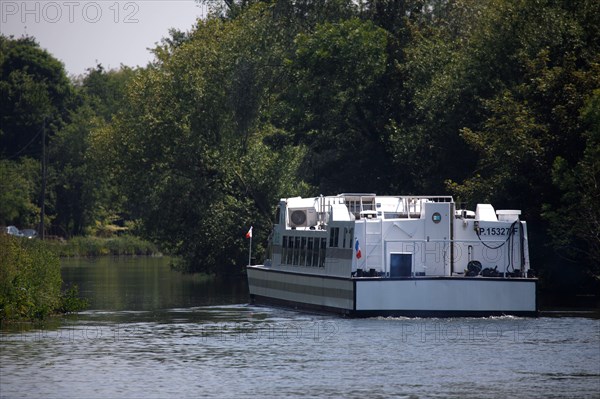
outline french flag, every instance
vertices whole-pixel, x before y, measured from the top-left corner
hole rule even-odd
[[[359,259],[360,259],[362,255],[361,253],[360,244],[359,246],[359,241],[360,240],[356,239],[355,244],[356,258]]]
[[[248,240],[248,238],[252,238],[252,233],[253,227],[252,225],[246,234],[245,236]]]

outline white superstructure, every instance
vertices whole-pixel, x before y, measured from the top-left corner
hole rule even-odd
[[[264,265],[249,266],[247,270],[251,300],[258,302],[267,302],[332,311],[350,315],[471,315],[516,314],[532,315],[536,313],[536,279],[529,277],[530,273],[526,223],[520,220],[518,210],[496,210],[489,204],[478,204],[474,212],[456,208],[451,196],[382,196],[352,193],[311,198],[287,198],[280,201],[269,247],[269,258]]]

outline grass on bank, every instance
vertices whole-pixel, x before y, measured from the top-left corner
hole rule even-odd
[[[60,260],[55,251],[45,242],[38,240],[29,240],[0,233],[0,320],[42,319],[49,315],[57,313],[66,313],[79,311],[87,307],[87,301],[80,299],[77,287],[73,287],[63,292],[62,287],[63,283],[60,271]]]
[[[84,237],[85,236],[74,237],[66,241],[47,241],[50,248],[60,257],[84,257],[109,256],[156,255],[161,254],[156,246],[152,243],[135,236],[125,235],[107,238],[103,238],[90,236]]]

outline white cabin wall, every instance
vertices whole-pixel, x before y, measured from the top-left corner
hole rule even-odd
[[[445,276],[450,275],[450,242],[451,203],[423,203],[422,216],[418,219],[392,219],[384,221],[384,255],[386,272],[390,272],[390,261],[392,254],[412,254],[412,275],[439,276]],[[436,214],[436,222],[433,221],[433,214]],[[437,217],[442,218],[437,221]]]
[[[363,248],[365,241],[365,224],[364,220],[359,220],[355,222],[354,228],[354,232],[352,256],[352,272],[354,272],[358,269],[367,269],[367,265],[365,256],[363,252]],[[361,257],[357,259],[357,252],[355,247],[357,240],[361,253]]]
[[[445,276],[450,275],[451,241],[451,224],[454,217],[453,204],[448,202],[443,202],[437,203],[429,202],[423,204],[423,210],[422,215],[425,225],[425,241],[422,248],[422,254],[427,268],[426,275]]]
[[[426,269],[422,250],[423,242],[425,235],[425,222],[421,219],[403,219],[401,220],[392,220],[384,222],[384,251],[386,272],[390,272],[390,259],[392,253],[408,254],[412,254],[412,273],[424,273]]]
[[[506,215],[496,219],[492,205],[479,205],[476,212],[471,212],[475,219],[469,218],[467,212],[463,212],[464,218],[455,218],[453,203],[424,200],[400,199],[393,197],[378,197],[376,201],[377,217],[355,220],[343,197],[322,197],[310,199],[292,198],[280,202],[281,214],[279,224],[275,226],[272,242],[273,248],[272,265],[286,270],[346,277],[358,269],[366,271],[372,269],[389,275],[391,254],[411,254],[411,275],[440,276],[462,273],[470,260],[479,260],[484,268],[496,268],[501,273],[521,268],[521,245],[518,231],[511,242],[512,250],[509,254],[509,246],[505,243],[512,221],[506,219]],[[282,261],[282,235],[306,237],[326,237],[327,247],[325,267],[291,266]],[[290,209],[314,209],[324,217],[320,223],[309,231],[309,226],[293,229],[288,225]],[[521,221],[524,231],[525,270],[529,270],[529,259],[527,233],[527,225]],[[338,227],[340,236],[338,246],[330,247],[329,230]],[[481,237],[491,248],[485,248],[474,230],[475,222],[482,231]],[[431,218],[435,212],[442,216],[443,223],[434,223]],[[356,258],[355,241],[358,240],[362,256]],[[450,218],[453,231],[451,236],[446,223]],[[395,219],[385,219],[386,215]],[[519,211],[511,211],[517,215]]]
[[[509,245],[507,241],[508,233],[511,228],[512,222],[477,221],[479,220],[456,218],[454,224],[454,243],[453,247],[454,255],[454,273],[461,273],[467,269],[467,265],[470,260],[476,260],[481,262],[483,268],[493,268],[497,266],[497,270],[502,273],[513,271],[512,267],[507,271],[507,265],[512,264],[515,269],[519,269],[521,265],[521,247],[518,229]],[[524,232],[525,270],[529,270],[529,258],[526,222],[522,222]],[[480,241],[475,230],[475,222],[480,230]],[[485,246],[482,241],[490,247]],[[512,245],[512,251],[509,250]]]

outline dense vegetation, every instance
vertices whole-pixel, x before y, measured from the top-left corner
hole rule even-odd
[[[107,238],[92,236],[76,236],[66,241],[60,240],[50,240],[45,242],[49,249],[60,257],[81,257],[112,256],[160,256],[161,254],[156,246],[150,242],[142,239],[136,236],[127,235],[116,237],[107,237]]]
[[[26,318],[33,319],[43,318],[53,313],[60,312],[71,312],[80,310],[86,306],[86,301],[79,298],[77,287],[71,287],[62,293],[62,281],[58,256],[45,245],[42,241],[23,239],[0,233],[0,248],[2,252],[0,259],[0,321]]]
[[[545,289],[595,290],[600,278],[600,3],[592,0],[461,0],[388,0],[353,2],[344,0],[236,1],[215,4],[215,12],[188,32],[174,32],[154,49],[155,61],[146,68],[105,71],[100,65],[75,82],[68,82],[59,63],[30,39],[0,38],[1,153],[0,175],[8,188],[0,193],[0,223],[35,224],[39,205],[39,172],[34,161],[40,157],[40,128],[49,132],[50,186],[47,202],[52,231],[65,236],[87,234],[117,223],[157,243],[165,250],[181,256],[185,270],[229,273],[245,263],[247,247],[242,235],[253,224],[256,242],[263,243],[269,233],[274,205],[280,197],[357,191],[384,194],[452,194],[465,206],[488,201],[501,208],[520,208],[530,225],[532,264],[541,274]]]

